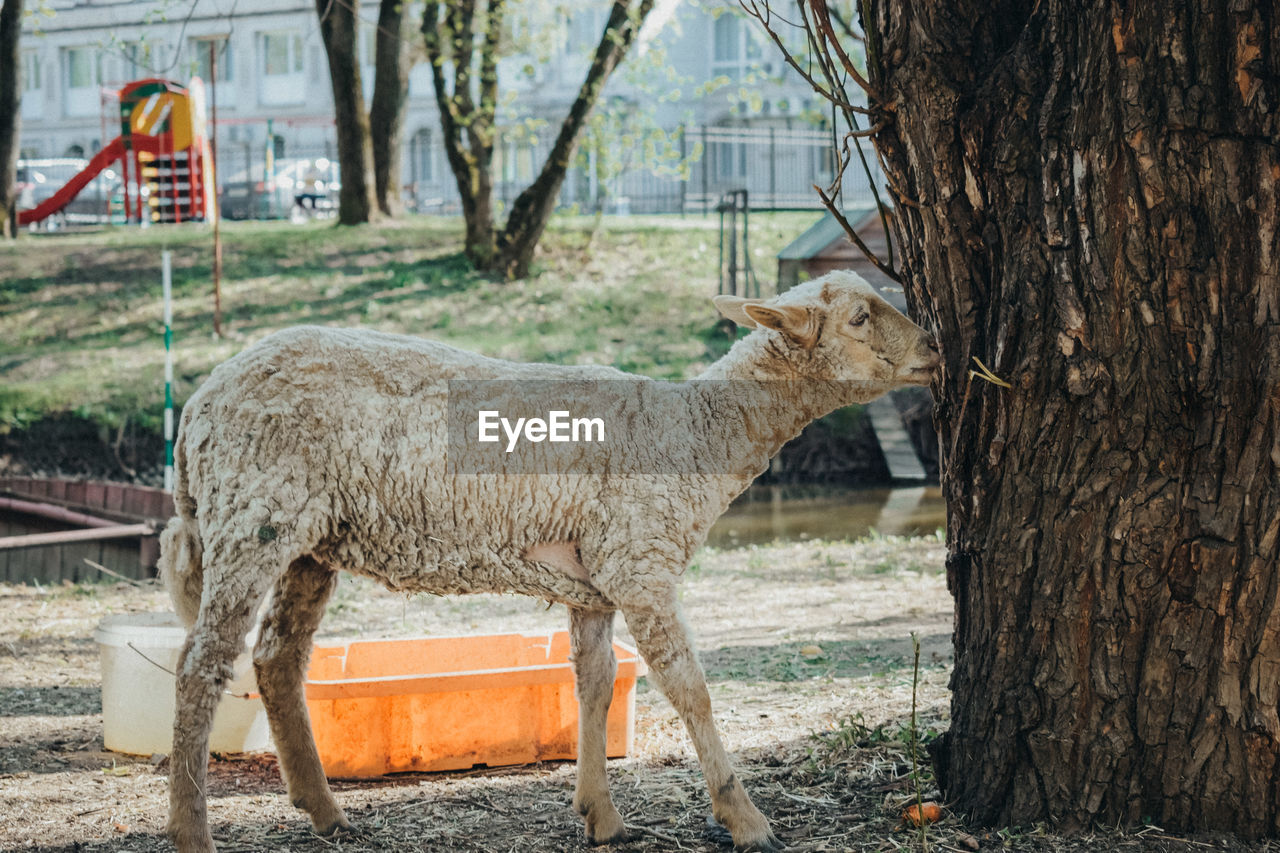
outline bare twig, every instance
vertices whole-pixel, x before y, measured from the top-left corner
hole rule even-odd
[[[642,825],[635,825],[630,828],[658,839],[672,845],[677,849],[682,850],[688,849],[675,836],[655,830],[650,827]]]
[[[826,85],[818,81],[810,71],[802,67],[791,52],[785,45],[772,23],[773,16],[768,3],[764,3],[762,12],[757,0],[740,0],[740,5],[748,15],[760,21],[766,33],[775,44],[781,53],[784,61],[796,71],[813,89],[819,95],[837,106],[842,110],[869,116],[875,115],[872,110],[850,102],[832,86]],[[808,28],[807,18],[803,25],[787,22],[792,26],[799,28]],[[811,62],[815,55],[821,57],[820,53],[811,52],[809,57]],[[822,70],[827,71],[825,64]],[[830,76],[824,73],[830,81]]]
[[[137,471],[125,463],[121,454],[121,447],[124,439],[124,435],[128,421],[127,417],[121,423],[118,429],[116,439],[113,446],[113,449],[116,460],[123,472],[133,479],[137,479]]]
[[[176,673],[172,670],[162,665],[147,655],[135,646],[131,641],[125,644],[146,661],[162,671],[176,678]],[[242,693],[237,693],[224,689],[222,693],[233,697],[247,700],[260,698],[260,694]]]
[[[87,558],[83,558],[83,562],[98,571],[140,588],[147,588],[149,584],[125,576]]]
[[[879,102],[880,98],[877,92],[858,70],[847,53],[842,47],[831,23],[831,18],[826,0],[808,0],[814,12],[814,20],[818,25],[824,38],[824,43],[834,50],[844,70],[863,90],[870,100]]]
[[[840,38],[858,39],[851,23],[828,6],[827,0],[798,0],[795,7],[799,21],[791,21],[775,14],[769,0],[738,0],[744,11],[759,22],[786,62],[821,96],[833,105],[833,133],[836,122],[835,108],[843,114],[848,130],[844,136],[843,153],[833,138],[837,167],[831,184],[826,190],[813,186],[823,204],[845,231],[850,240],[873,265],[896,283],[902,284],[902,278],[895,268],[889,208],[881,194],[877,179],[861,146],[855,144],[858,160],[866,177],[888,240],[887,256],[884,260],[876,256],[856,233],[841,209],[840,194],[844,173],[853,159],[849,152],[850,140],[874,137],[892,123],[893,109],[882,103],[883,99],[841,44]],[[807,48],[804,66],[784,42],[775,20],[803,32]],[[850,80],[862,89],[873,109],[854,104],[845,89]],[[919,207],[890,183],[889,190],[910,206]],[[869,128],[861,128],[858,116],[867,116],[875,121]],[[873,50],[873,39],[869,35],[863,39],[869,53]],[[881,162],[882,171],[888,183],[888,173]]]

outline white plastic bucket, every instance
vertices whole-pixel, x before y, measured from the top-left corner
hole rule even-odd
[[[174,672],[187,631],[174,613],[130,613],[105,617],[93,634],[101,653],[104,744],[109,750],[142,755],[171,752],[175,699]],[[269,727],[260,698],[246,699],[224,693],[216,712],[210,739],[211,752],[250,752],[270,749]],[[257,694],[250,656],[245,652],[234,663],[235,678],[225,689],[232,694]]]

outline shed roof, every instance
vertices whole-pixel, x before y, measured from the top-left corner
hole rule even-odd
[[[779,260],[805,260],[816,256],[838,239],[846,236],[843,228],[830,211],[826,211],[818,221],[776,254]],[[855,229],[861,226],[867,218],[876,213],[875,208],[865,209],[846,210],[845,216]]]

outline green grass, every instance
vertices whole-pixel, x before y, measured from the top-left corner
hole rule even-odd
[[[229,223],[224,226],[223,304],[225,337],[212,335],[212,241],[207,227],[116,228],[94,233],[30,236],[0,245],[0,430],[20,428],[52,414],[69,412],[113,427],[127,420],[146,428],[159,428],[163,395],[163,353],[160,278],[161,249],[172,250],[177,402],[185,400],[214,366],[271,331],[302,323],[365,327],[429,337],[492,356],[527,361],[606,364],[658,378],[683,378],[695,374],[729,346],[709,301],[717,286],[718,236],[715,217],[609,217],[592,239],[590,217],[558,217],[546,233],[533,277],[505,285],[471,271],[462,254],[460,219],[419,216],[377,227],[339,228],[327,223]],[[816,213],[752,216],[752,260],[767,287],[776,274],[775,252],[811,223]]]

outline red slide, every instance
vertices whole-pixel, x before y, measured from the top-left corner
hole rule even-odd
[[[82,171],[77,174],[62,188],[34,208],[18,212],[18,224],[23,225],[40,221],[61,210],[99,173],[125,154],[126,150],[121,137],[116,137],[96,154]]]

